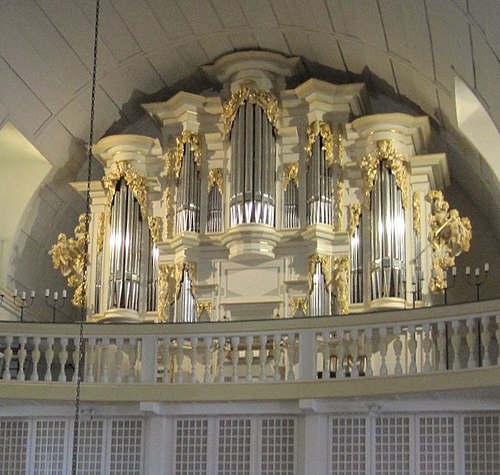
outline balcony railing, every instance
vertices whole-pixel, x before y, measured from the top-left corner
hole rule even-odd
[[[346,390],[345,384],[367,381],[373,389],[377,379],[388,383],[387,393],[400,387],[405,376],[458,374],[466,387],[469,383],[464,378],[474,370],[476,384],[485,384],[486,376],[478,382],[477,375],[488,368],[500,366],[500,300],[479,303],[334,317],[320,317],[232,322],[173,324],[84,324],[84,350],[83,387],[96,389],[103,387],[180,387],[181,391],[147,396],[143,392],[138,398],[180,398],[185,387],[196,386],[202,389],[197,398],[211,397],[209,388],[215,386],[242,387],[249,398],[252,393],[251,384],[263,395],[263,386],[272,386],[274,397],[291,395],[292,387],[300,387],[301,397],[307,397],[308,391],[316,396],[330,394],[332,386],[343,387],[343,394],[355,393],[359,385]],[[56,324],[0,322],[1,385],[23,382],[23,389],[29,383],[54,385],[61,390],[75,385],[78,368],[79,327],[75,324]],[[321,394],[313,389],[323,387],[328,381],[330,385]],[[413,386],[422,384],[425,379],[413,380]],[[456,377],[447,389],[458,386]],[[277,390],[280,385],[288,389]]]

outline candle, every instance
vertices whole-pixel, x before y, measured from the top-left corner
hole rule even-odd
[[[475,270],[475,275],[477,278],[480,274],[480,270],[481,269],[477,268]]]
[[[18,291],[16,288],[14,291],[14,295],[12,296],[17,297],[18,295]]]
[[[470,275],[470,268],[468,265],[466,268],[466,275]]]
[[[31,298],[35,298],[35,294],[36,295],[34,290],[32,290],[30,296]]]
[[[48,289],[46,289],[45,292],[45,298],[48,298],[50,294],[50,290]]]
[[[66,299],[67,296],[67,292],[65,288],[62,292],[62,295],[63,299]]]
[[[444,280],[447,281],[448,277],[447,271],[445,269],[444,274]]]
[[[457,274],[457,270],[456,266],[453,266],[452,269],[452,276],[454,276],[454,278]]]
[[[485,263],[484,267],[484,271],[487,272],[489,271],[489,263]]]
[[[54,292],[54,300],[57,301],[58,299],[58,292]]]
[[[23,299],[21,300],[26,300],[26,292],[23,291],[22,294],[21,298]]]

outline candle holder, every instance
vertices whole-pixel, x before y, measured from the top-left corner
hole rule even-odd
[[[448,272],[446,269],[444,272],[444,284],[445,282],[444,291],[444,304],[447,305],[448,303],[448,291],[455,286],[456,282],[457,273],[457,269],[454,265],[451,270],[451,281],[449,278]]]
[[[416,277],[412,278],[412,289],[410,292],[412,295],[412,308],[415,309],[416,305],[417,297],[421,296],[422,283],[424,279],[421,275],[417,282]],[[403,280],[403,287],[406,289],[407,280]]]
[[[62,292],[62,300],[59,300],[59,296],[58,292],[53,292],[52,298],[50,300],[50,290],[46,288],[45,295],[45,302],[48,307],[52,309],[52,323],[55,323],[56,317],[56,313],[57,309],[61,308],[64,306],[67,296],[67,292],[65,288]]]
[[[13,296],[13,303],[16,307],[20,309],[20,321],[23,322],[25,308],[31,307],[35,298],[36,294],[34,290],[30,291],[30,296],[27,300],[26,292],[23,291],[21,294],[21,297],[19,297],[17,288],[16,290],[15,288]]]
[[[485,262],[484,267],[484,272],[481,276],[481,271],[479,267],[475,268],[474,276],[471,275],[471,269],[468,265],[465,270],[467,282],[470,285],[476,287],[476,301],[480,301],[480,287],[487,281],[489,269],[489,264]]]
[[[3,293],[0,293],[0,306],[3,302],[3,300],[5,296]]]

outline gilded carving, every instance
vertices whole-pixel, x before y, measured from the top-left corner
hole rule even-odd
[[[105,223],[106,219],[105,217],[105,213],[101,212],[99,215],[97,227],[97,236],[96,249],[97,255],[101,254],[102,250],[103,250],[105,233]]]
[[[300,309],[305,314],[307,314],[308,306],[308,301],[307,297],[293,297],[292,300],[291,305],[292,315],[295,315],[299,310]]]
[[[163,264],[159,265],[158,272],[158,312],[156,322],[166,322],[167,306],[175,301],[175,265]]]
[[[175,174],[175,178],[179,178],[185,151],[185,145],[189,143],[194,162],[195,162],[199,168],[201,162],[201,156],[200,135],[192,132],[188,130],[184,130],[180,136],[176,138],[175,144],[167,153],[166,165],[164,174],[168,176],[172,169]]]
[[[278,120],[278,101],[271,93],[256,89],[254,81],[245,81],[240,84],[240,89],[232,94],[229,100],[224,103],[222,112],[225,133],[228,137],[240,106],[247,102],[260,106],[264,111],[268,119],[275,128]]]
[[[123,178],[128,186],[132,189],[134,196],[139,203],[142,216],[147,218],[147,189],[148,185],[147,178],[142,175],[132,167],[131,163],[126,161],[119,161],[114,163],[111,171],[101,179],[106,193],[107,202],[106,209],[109,217],[112,202],[116,189],[116,185],[119,180]]]
[[[431,212],[429,216],[429,222],[430,228],[429,235],[429,239],[432,249],[432,275],[430,281],[430,290],[435,293],[442,292],[446,285],[444,278],[444,270],[455,264],[455,258],[463,252],[469,251],[472,237],[472,228],[469,218],[465,217],[460,217],[458,210],[454,209],[450,210],[448,202],[444,200],[443,192],[437,190],[433,190],[428,193],[427,197],[431,204]]]
[[[335,206],[335,225],[334,227],[336,231],[341,231],[343,226],[344,210],[343,201],[344,197],[345,185],[342,175],[339,170],[337,182],[336,197]]]
[[[365,206],[368,207],[370,202],[370,197],[374,184],[377,173],[379,163],[384,160],[394,176],[398,187],[402,190],[402,203],[404,208],[408,210],[409,192],[409,178],[406,158],[394,148],[394,144],[393,140],[381,140],[377,142],[377,153],[375,157],[370,154],[363,157],[361,164],[361,169],[364,177],[365,199]]]
[[[315,273],[317,265],[321,266],[320,268],[324,278],[326,287],[329,288],[331,284],[331,265],[330,258],[327,256],[316,254],[309,257],[309,271],[307,279],[308,279],[309,292],[313,291],[313,277]]]
[[[288,186],[291,181],[294,181],[297,185],[298,183],[298,163],[296,162],[292,162],[294,163],[289,163],[285,164],[283,174],[283,186],[286,190]]]
[[[332,267],[333,279],[333,288],[337,297],[338,310],[341,315],[345,315],[349,313],[349,260],[348,256],[333,257]]]
[[[417,192],[413,192],[412,199],[413,221],[413,228],[416,235],[420,237],[421,231],[421,213],[420,196],[420,192],[415,191]]]
[[[359,224],[361,215],[361,205],[358,203],[353,203],[349,205],[349,223],[348,232],[351,237],[354,233],[356,229]]]
[[[210,169],[208,175],[208,190],[209,192],[213,189],[211,188],[217,187],[222,193],[223,187],[223,170],[219,168],[220,169]]]
[[[334,157],[334,142],[332,130],[329,124],[323,121],[315,121],[309,125],[306,131],[307,137],[307,145],[304,147],[309,160],[312,156],[313,148],[318,136],[320,136],[322,140],[322,148],[325,152],[325,158],[329,166],[332,166],[335,160]]]
[[[82,214],[79,218],[79,223],[75,228],[73,237],[68,238],[65,233],[60,233],[56,244],[54,244],[49,252],[51,256],[54,268],[60,270],[63,276],[67,277],[68,286],[75,289],[72,302],[75,306],[84,308],[85,304],[85,272],[87,241],[87,214]]]
[[[201,302],[197,302],[196,311],[196,312],[198,316],[204,311],[206,311],[210,317],[212,310],[212,302],[210,301],[199,301]]]
[[[148,227],[154,244],[155,243],[156,244],[161,241],[161,229],[162,221],[161,217],[157,217],[149,216],[148,219]]]
[[[165,217],[164,222],[165,231],[165,235],[166,239],[171,239],[173,236],[174,216],[173,193],[171,187],[166,187],[163,196]]]
[[[196,264],[192,263],[188,263],[184,261],[178,262],[175,266],[175,298],[178,298],[180,294],[181,288],[184,269],[186,269],[190,279],[193,283],[195,279],[196,269]]]

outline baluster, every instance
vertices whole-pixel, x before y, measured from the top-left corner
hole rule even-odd
[[[359,336],[358,329],[354,329],[350,331],[351,342],[350,347],[350,353],[352,357],[352,362],[351,377],[355,377],[355,378],[359,377],[359,339],[358,341]]]
[[[77,381],[79,376],[80,354],[79,341],[77,338],[73,338],[73,343],[75,348],[72,353],[72,358],[74,367],[74,371],[73,375],[72,380],[75,384]],[[85,370],[82,371],[83,375],[84,380],[85,378]],[[85,357],[88,358],[88,355]],[[83,342],[82,345],[84,344]]]
[[[226,354],[225,350],[226,342],[226,337],[222,336],[219,337],[218,358],[218,369],[217,382],[219,383],[223,383],[225,378],[224,370],[224,366]]]
[[[266,374],[267,352],[267,335],[260,335],[259,339],[260,341],[259,355],[260,369],[260,381],[263,382],[266,380]]]
[[[6,339],[6,348],[4,352],[4,364],[3,379],[6,380],[11,380],[10,365],[12,360],[13,352],[11,346],[13,342],[13,337],[11,336],[7,336]]]
[[[88,349],[86,354],[87,372],[87,382],[92,383],[95,381],[94,376],[94,372],[96,353],[95,349],[96,341],[95,337],[88,338]]]
[[[41,355],[39,348],[40,342],[41,340],[39,336],[35,336],[33,339],[33,349],[31,353],[31,355],[32,363],[33,367],[31,375],[31,381],[38,381],[39,378],[38,373],[38,365]]]
[[[393,328],[395,339],[393,345],[394,350],[395,354],[395,360],[394,375],[402,375],[401,354],[403,345],[401,341],[401,327],[399,326]]]
[[[51,368],[54,356],[54,352],[53,348],[54,342],[54,337],[48,337],[47,340],[47,349],[45,352],[45,357],[47,368],[46,367],[46,372],[44,380],[48,382],[52,381],[52,368]]]
[[[212,337],[206,336],[203,341],[204,343],[204,358],[205,362],[204,377],[204,383],[208,383],[212,382],[211,366],[212,366],[211,352],[212,344]]]
[[[417,342],[415,334],[416,330],[415,325],[409,325],[408,328],[409,337],[408,341],[409,359],[410,363],[409,364],[409,374],[416,374],[417,372],[416,358],[417,346]]]
[[[438,330],[437,343],[439,354],[438,370],[443,371],[447,369],[447,356],[446,347],[448,343],[446,339],[446,322],[439,322],[437,326]]]
[[[18,360],[19,364],[19,369],[17,377],[17,380],[24,381],[25,379],[25,374],[24,369],[27,352],[25,346],[26,346],[27,338],[26,336],[22,336],[19,340]]]
[[[280,335],[276,334],[273,337],[273,355],[274,377],[274,381],[280,381],[281,379],[280,371],[281,349],[281,339]]]
[[[322,350],[323,360],[323,364],[322,379],[329,379],[331,376],[330,357],[331,359],[330,348],[330,332],[325,331],[322,333],[323,345]]]
[[[163,340],[162,351],[163,374],[163,383],[170,383],[172,380],[172,376],[170,373],[170,338],[165,336]]]
[[[344,360],[345,352],[345,335],[344,330],[339,330],[336,334],[337,339],[338,337],[337,350],[338,359],[337,366],[337,372],[336,374],[337,378],[344,378],[345,376]]]
[[[287,340],[288,341],[287,348],[287,356],[288,368],[287,381],[292,381],[296,380],[294,368],[295,360],[296,347],[295,338],[295,334],[289,334]]]
[[[481,339],[483,346],[483,352],[482,365],[486,367],[487,366],[491,366],[490,352],[491,336],[490,327],[489,329],[490,317],[485,315],[481,320],[482,326]]]
[[[122,383],[124,378],[124,365],[125,355],[123,350],[124,342],[123,338],[120,337],[115,340],[116,347],[115,364],[116,368],[115,373],[115,377],[114,379],[116,383]]]
[[[423,325],[423,335],[422,346],[424,353],[424,358],[423,373],[427,373],[432,371],[432,367],[430,361],[430,353],[432,348],[431,329],[430,324],[427,323]]]
[[[61,382],[66,382],[66,372],[65,374],[66,365],[68,357],[67,347],[68,343],[68,339],[66,338],[62,338],[60,339],[61,349],[58,356],[60,364],[60,369],[58,377],[58,381]]]
[[[131,382],[140,382],[141,376],[141,362],[138,356],[138,350],[137,346],[138,342],[136,338],[132,338],[129,340],[130,344],[129,363],[130,361],[129,380]]]
[[[373,376],[372,357],[372,339],[373,333],[371,327],[364,330],[365,341],[364,342],[364,349],[366,360],[366,367],[365,374],[367,378]]]
[[[476,367],[476,361],[475,357],[476,355],[475,351],[476,347],[476,338],[477,338],[475,333],[476,323],[474,318],[468,318],[466,322],[468,331],[467,334],[466,339],[469,351],[467,366],[468,368],[472,368]]]
[[[252,374],[253,352],[253,336],[247,334],[246,339],[246,351],[245,355],[246,365],[246,379],[247,383],[252,381]]]
[[[183,369],[184,353],[183,349],[184,343],[184,338],[180,336],[177,340],[177,346],[175,352],[176,363],[177,367],[177,371],[175,381],[176,383],[181,384],[183,383]]]
[[[451,339],[452,346],[454,355],[453,356],[453,364],[452,366],[453,370],[457,370],[461,368],[460,359],[459,360],[460,339],[461,339],[459,331],[460,323],[458,320],[453,320],[451,325],[453,332]]]
[[[234,383],[238,381],[238,372],[239,354],[238,347],[240,340],[240,338],[236,336],[232,336],[231,339],[232,350],[231,351],[232,375],[232,382]]]
[[[109,344],[110,342],[108,337],[102,339],[101,346],[102,347],[101,354],[101,368],[99,381],[102,383],[109,383],[109,373],[108,369],[109,363]]]
[[[197,382],[196,371],[196,365],[198,358],[198,338],[196,337],[191,337],[190,341],[191,345],[191,368],[190,383],[195,383]]]
[[[379,345],[379,349],[381,357],[381,362],[379,374],[381,376],[386,376],[388,372],[386,361],[387,352],[388,348],[387,337],[387,327],[379,328],[379,334],[380,338]]]

